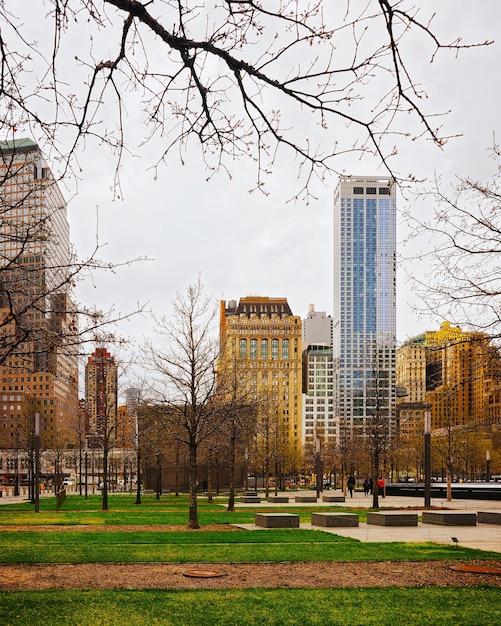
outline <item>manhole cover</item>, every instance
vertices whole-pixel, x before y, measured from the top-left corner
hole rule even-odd
[[[487,566],[481,566],[461,565],[451,566],[452,570],[470,573],[484,574],[501,575],[501,569]]]
[[[188,570],[183,572],[183,576],[189,577],[202,578],[206,578],[219,577],[223,576],[223,572],[218,570],[202,569],[194,569]]]

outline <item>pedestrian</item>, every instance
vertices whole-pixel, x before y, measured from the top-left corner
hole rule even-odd
[[[366,478],[363,485],[364,493],[365,497],[367,497],[369,493],[370,489],[369,479],[367,478]]]
[[[371,476],[369,479],[369,493],[372,494],[373,492],[373,480]]]
[[[355,481],[354,477],[350,475],[349,479],[348,480],[348,489],[350,493],[350,497],[353,497],[353,490],[355,486]]]
[[[384,491],[385,483],[384,478],[381,476],[378,480],[378,494],[382,495],[382,497],[385,497]]]

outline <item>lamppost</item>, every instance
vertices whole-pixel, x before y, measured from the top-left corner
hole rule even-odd
[[[39,512],[40,486],[40,414],[37,412],[35,415],[35,428],[34,441],[35,463],[34,490],[35,508],[35,512]]]
[[[84,491],[86,501],[88,498],[88,440],[86,436],[85,441],[84,462],[85,482],[85,486]]]
[[[315,455],[316,467],[316,488],[317,498],[321,497],[320,496],[320,492],[323,491],[323,467],[321,455],[321,440],[317,435],[316,442],[316,451]]]
[[[486,480],[488,483],[491,479],[491,465],[490,454],[490,450],[486,450]]]
[[[431,507],[431,413],[429,409],[425,411],[424,420],[424,507]]]

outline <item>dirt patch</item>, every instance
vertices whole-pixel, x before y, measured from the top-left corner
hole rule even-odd
[[[458,570],[459,561],[379,562],[324,562],[302,563],[187,563],[143,563],[39,564],[0,565],[0,590],[83,589],[231,589],[260,587],[273,588],[320,588],[436,586],[472,586],[485,583],[501,588],[501,576],[487,573],[486,569],[501,569],[501,560],[491,561],[468,561],[469,571]],[[33,526],[0,526],[1,531],[27,531],[66,532],[77,531],[98,532],[173,531],[188,530],[186,526],[172,525],[89,525]],[[206,525],[192,532],[218,530],[238,532],[238,527],[227,525]],[[217,571],[218,576],[190,576],[185,574],[193,570],[203,571]]]
[[[473,586],[486,583],[501,588],[501,576],[460,571],[453,568],[458,562],[349,562],[279,563],[239,564],[234,563],[210,564],[116,564],[0,565],[0,590],[61,589],[227,589],[260,587],[273,588],[319,588],[437,586]],[[219,577],[191,577],[184,575],[188,570],[217,570]],[[501,568],[501,561],[468,561],[469,566]]]

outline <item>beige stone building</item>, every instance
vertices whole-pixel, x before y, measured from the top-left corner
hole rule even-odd
[[[237,301],[221,302],[220,315],[220,334],[222,353],[220,365],[221,373],[233,363],[238,364],[238,378],[251,399],[271,407],[290,447],[297,452],[301,451],[302,425],[301,421],[302,409],[302,322],[300,316],[293,315],[286,298],[274,298],[258,296],[248,296]]]

